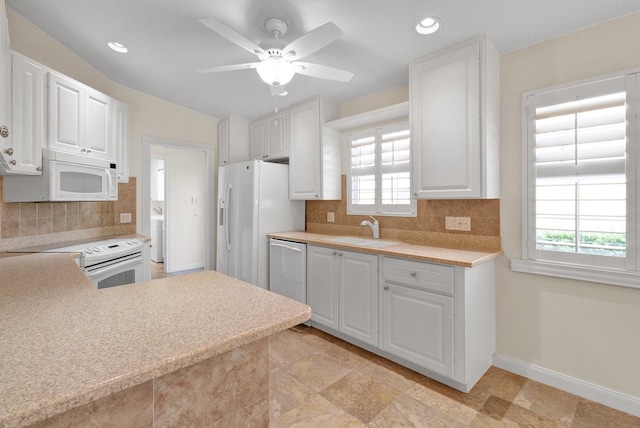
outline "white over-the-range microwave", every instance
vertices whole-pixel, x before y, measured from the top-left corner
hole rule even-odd
[[[117,170],[115,162],[76,154],[43,149],[43,170],[41,176],[14,175],[4,175],[4,192],[5,202],[75,201],[101,201],[118,200],[118,189]]]

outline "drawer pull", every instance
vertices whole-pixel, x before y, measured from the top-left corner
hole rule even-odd
[[[343,254],[344,253],[340,252],[339,251],[338,256],[342,256]]]
[[[414,271],[415,272],[411,272],[410,276],[415,278],[417,275],[418,274]]]
[[[335,255],[333,256],[337,255],[337,251],[333,251],[332,255]]]
[[[390,290],[389,289],[389,286],[387,285],[386,285],[382,288],[386,291]]]

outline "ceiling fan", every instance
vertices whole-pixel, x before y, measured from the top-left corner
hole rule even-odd
[[[255,68],[261,79],[270,86],[272,95],[286,95],[286,86],[296,73],[312,77],[347,82],[351,80],[353,73],[328,66],[300,61],[299,60],[317,51],[338,39],[343,33],[335,24],[329,22],[303,35],[290,43],[279,38],[287,33],[288,25],[283,20],[276,18],[270,18],[266,20],[265,27],[271,38],[264,40],[258,45],[216,20],[211,18],[198,20],[217,33],[246,50],[256,55],[260,61],[258,62],[220,66],[196,70],[202,73],[228,71]]]

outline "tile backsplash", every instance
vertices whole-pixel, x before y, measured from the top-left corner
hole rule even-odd
[[[4,203],[3,181],[0,177],[0,243],[0,250],[6,250],[45,243],[60,242],[67,240],[81,239],[119,234],[135,233],[136,225],[136,177],[131,177],[128,183],[119,183],[117,201],[84,202],[48,202],[26,203]],[[132,213],[132,222],[124,224],[120,223],[120,213]]]
[[[377,216],[380,226],[380,239],[394,239],[431,245],[478,250],[499,251],[501,247],[500,232],[500,199],[479,199],[457,200],[417,200],[417,217]],[[360,226],[362,220],[368,219],[367,215],[348,215],[346,197],[346,176],[342,175],[342,201],[306,201],[306,232],[371,237],[371,228]],[[471,231],[454,231],[445,229],[445,216],[471,217]],[[327,222],[327,212],[335,212],[335,223]]]

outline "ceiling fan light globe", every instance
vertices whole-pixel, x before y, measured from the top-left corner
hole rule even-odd
[[[275,87],[285,85],[291,81],[296,71],[294,65],[287,61],[281,58],[272,58],[261,62],[256,69],[261,79],[266,83]]]

